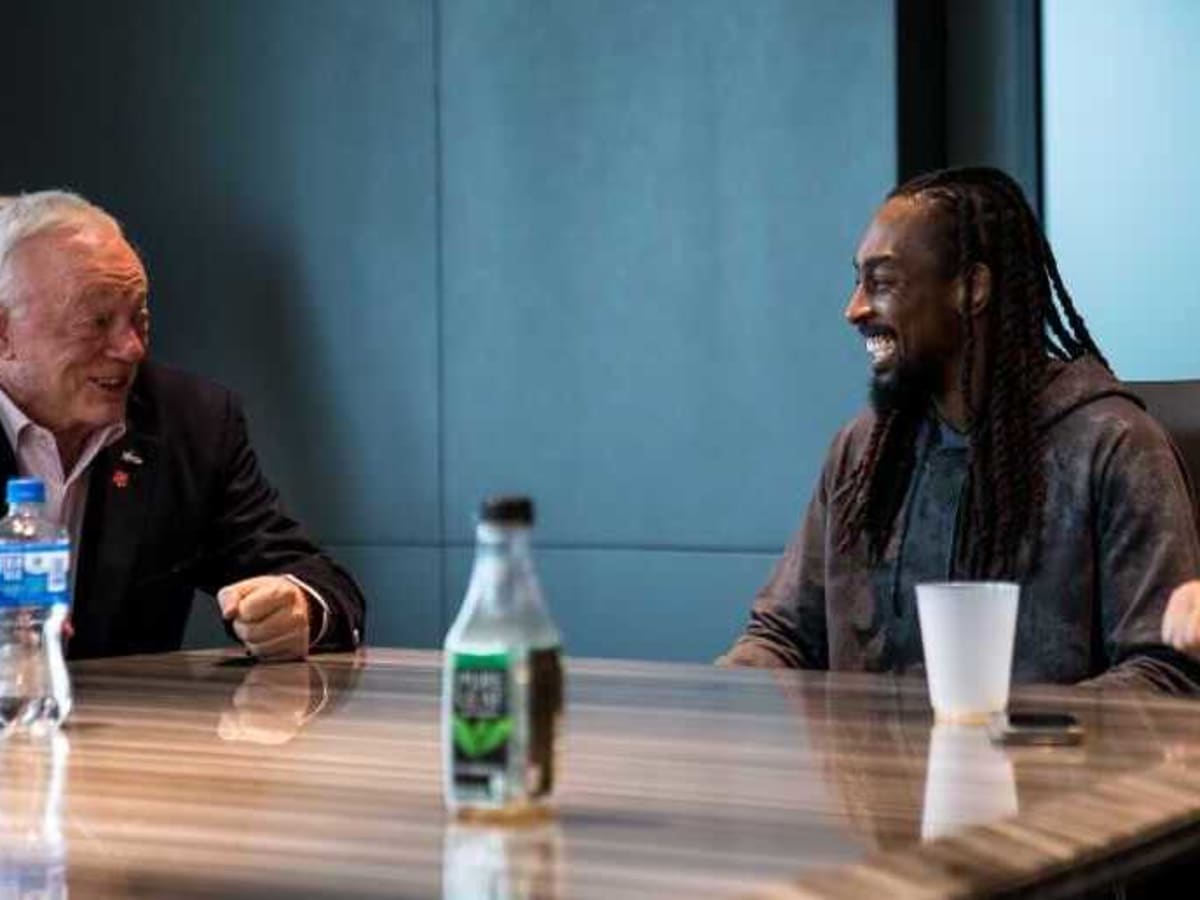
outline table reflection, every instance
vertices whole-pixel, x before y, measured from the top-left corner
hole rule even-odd
[[[807,884],[826,871],[825,896],[878,896],[878,870],[921,888],[947,859],[971,861],[954,870],[981,891],[1007,883],[1029,884],[1066,866],[1085,868],[1113,846],[1194,822],[1200,799],[1200,704],[1061,688],[1015,688],[1016,710],[1072,712],[1085,727],[1084,744],[1066,748],[999,748],[985,744],[985,733],[935,730],[923,681],[861,674],[732,672],[654,664],[580,661],[573,664],[559,819],[524,830],[446,821],[441,797],[440,658],[432,653],[368,649],[360,660],[339,656],[268,667],[212,653],[89,661],[73,667],[78,705],[69,727],[69,775],[53,788],[54,756],[10,756],[7,783],[46,787],[4,795],[5,845],[17,847],[32,830],[43,894],[64,893],[53,865],[69,839],[69,884],[76,896],[506,897],[742,897],[763,881]],[[853,882],[879,856],[889,864]],[[998,816],[1005,825],[973,824]]]
[[[1003,749],[991,743],[986,728],[977,725],[939,724],[933,726],[930,738],[922,815],[921,836],[924,841],[941,837],[971,825],[989,823],[1018,812],[1018,800],[1013,762]]]
[[[362,659],[355,657],[351,665],[327,666],[318,658],[298,662],[278,664],[256,663],[248,666],[242,680],[235,688],[219,718],[216,734],[224,741],[277,746],[291,741],[313,720],[332,711],[356,685]]]
[[[443,869],[443,900],[557,900],[565,895],[563,884],[565,867],[562,828],[558,822],[550,821],[530,825],[512,826],[490,826],[452,822],[446,826],[444,838]]]
[[[931,716],[926,698],[913,688],[924,684],[911,679],[895,679],[889,683],[895,690],[858,697],[831,673],[804,673],[803,678],[787,672],[774,672],[774,678],[793,713],[802,718],[802,728],[808,737],[809,749],[816,754],[826,784],[832,787],[843,819],[849,829],[871,849],[885,849],[907,845],[919,839]]]
[[[38,898],[56,900],[67,897],[66,866],[66,841],[62,824],[62,808],[70,744],[65,734],[57,733],[37,738],[13,737],[0,743],[0,896],[7,898]]]
[[[867,681],[856,691],[854,677],[777,672],[773,679],[806,738],[809,751],[815,754],[847,827],[872,850],[893,850],[1013,816],[1048,799],[1076,791],[1086,791],[1106,776],[1167,763],[1200,768],[1200,706],[1148,694],[1050,686],[1015,686],[1012,708],[1028,712],[1070,712],[1080,720],[1086,737],[1080,747],[1002,747],[992,744],[985,727],[934,724],[923,681],[914,677]]]

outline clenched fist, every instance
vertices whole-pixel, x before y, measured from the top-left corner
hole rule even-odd
[[[231,622],[234,632],[252,654],[264,660],[293,660],[305,658],[309,647],[309,612],[307,595],[297,584],[282,576],[269,575],[254,577],[237,582],[220,589],[217,596],[223,618]]]

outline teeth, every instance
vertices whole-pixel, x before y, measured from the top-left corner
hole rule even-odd
[[[874,363],[878,364],[889,359],[894,355],[896,347],[895,341],[892,337],[877,336],[873,336],[866,339],[866,348]]]

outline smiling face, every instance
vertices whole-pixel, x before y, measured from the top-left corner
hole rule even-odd
[[[844,315],[863,336],[872,371],[872,399],[879,410],[938,399],[956,387],[955,378],[962,350],[962,327],[959,313],[962,285],[947,268],[937,249],[945,245],[937,231],[939,227],[929,206],[911,197],[895,197],[883,205],[867,229],[855,256],[856,285]]]
[[[9,254],[4,308],[0,308],[0,384],[26,415],[55,434],[61,445],[79,442],[92,431],[123,420],[129,391],[138,367],[146,354],[148,339],[147,278],[141,262],[113,223],[99,218],[85,218],[78,223],[45,231],[21,241]]]

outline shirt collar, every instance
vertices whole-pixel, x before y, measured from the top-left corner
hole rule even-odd
[[[29,426],[35,424],[14,402],[4,389],[0,388],[0,422],[10,445],[15,453],[18,445],[18,439],[22,431]]]
[[[23,432],[31,428],[49,431],[31,419],[16,404],[4,389],[0,387],[0,423],[14,455],[18,453],[20,438]],[[101,448],[109,446],[117,441],[126,433],[127,424],[123,421],[105,426],[89,434],[84,443],[85,448],[95,447],[96,451],[85,450],[85,455],[92,456]]]
[[[927,414],[920,424],[918,433],[921,439],[927,442],[930,447],[936,447],[942,449],[969,449],[969,433],[960,432],[941,418],[931,404]]]
[[[941,448],[950,449],[963,449],[968,447],[968,438],[967,434],[960,432],[944,421],[938,418],[938,429]]]

